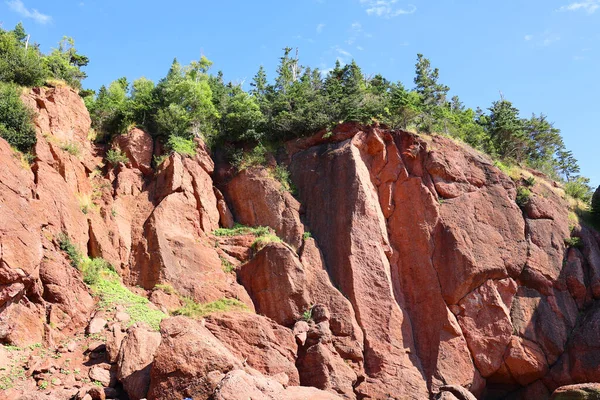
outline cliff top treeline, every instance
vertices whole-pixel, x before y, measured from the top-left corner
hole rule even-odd
[[[107,140],[135,125],[163,138],[168,149],[186,153],[194,151],[193,138],[200,135],[212,146],[226,147],[235,159],[242,157],[240,149],[253,148],[259,153],[286,140],[309,135],[322,129],[329,129],[342,121],[356,121],[366,124],[379,123],[394,129],[410,130],[425,134],[438,133],[460,140],[506,164],[514,163],[540,170],[554,179],[565,182],[567,194],[589,203],[592,195],[588,179],[580,175],[579,167],[572,153],[566,149],[559,130],[544,114],[523,117],[511,102],[502,98],[485,110],[466,108],[457,96],[449,97],[450,88],[439,81],[439,72],[421,53],[417,57],[414,82],[411,89],[401,82],[391,82],[381,75],[366,76],[354,61],[346,65],[336,62],[335,67],[327,73],[300,64],[297,53],[290,48],[285,48],[273,80],[269,80],[266,70],[261,66],[246,91],[240,85],[224,81],[222,73],[210,74],[212,63],[205,57],[186,66],[174,60],[166,76],[156,84],[144,77],[131,82],[124,77],[104,86],[96,93],[90,90],[79,91],[90,112],[98,140]],[[78,89],[85,74],[81,70],[88,62],[88,58],[77,52],[72,39],[66,38],[49,54],[42,54],[38,45],[29,43],[29,37],[20,23],[13,31],[0,30],[0,93],[0,135],[18,149],[26,152],[36,142],[28,110],[20,104],[15,86],[55,85],[61,81]]]

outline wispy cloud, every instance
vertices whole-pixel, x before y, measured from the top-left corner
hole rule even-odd
[[[561,40],[560,36],[550,31],[546,31],[541,34],[537,35],[528,34],[524,36],[524,40],[533,44],[537,46],[547,47]]]
[[[6,2],[10,9],[25,18],[31,18],[36,22],[41,24],[45,24],[51,21],[52,17],[48,15],[40,13],[37,9],[28,9],[25,5],[21,0],[11,0]]]
[[[397,6],[398,0],[360,0],[360,2],[366,10],[367,14],[385,18],[389,18],[396,17],[400,15],[404,15],[411,14],[415,13],[417,9],[413,4],[409,5],[405,8]]]
[[[593,14],[593,13],[600,8],[600,0],[582,0],[584,1],[574,2],[559,8],[558,11],[584,11],[589,14]]]
[[[326,24],[322,23],[321,23],[319,24],[318,24],[316,28],[316,32],[320,34],[323,30],[325,28]]]
[[[336,46],[334,50],[342,56],[347,57],[352,57],[352,54],[344,49],[338,46]]]

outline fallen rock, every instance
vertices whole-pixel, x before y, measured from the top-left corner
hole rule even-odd
[[[127,336],[123,340],[120,349],[117,363],[118,373],[117,377],[131,400],[139,400],[146,397],[150,384],[150,373],[152,361],[161,341],[161,333],[150,331],[143,327],[133,327],[128,330]]]

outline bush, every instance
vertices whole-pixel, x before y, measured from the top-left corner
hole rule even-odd
[[[194,157],[196,154],[196,143],[191,139],[186,139],[182,137],[178,136],[170,136],[165,146],[170,150],[184,156]]]
[[[123,152],[119,149],[111,149],[110,151],[109,149],[106,155],[106,159],[111,165],[115,166],[119,164],[119,163],[123,163],[125,164],[129,162],[129,160],[125,153]]]
[[[60,233],[57,237],[59,248],[66,253],[71,263],[74,268],[79,268],[80,265],[83,259],[83,256],[77,248],[71,241],[69,237],[66,233]]]
[[[20,98],[20,89],[15,85],[0,82],[0,137],[4,138],[11,146],[23,152],[28,152],[36,142],[36,136],[35,129],[32,123],[33,112],[27,108]]]
[[[600,185],[596,190],[592,198],[591,205],[591,209],[592,215],[594,215],[596,219],[600,222]]]
[[[571,237],[570,238],[566,238],[564,241],[566,246],[568,247],[572,247],[580,249],[583,247],[583,243],[580,237]]]
[[[61,145],[60,148],[65,151],[72,155],[77,156],[80,154],[80,150],[79,145],[75,142],[66,142]]]
[[[294,194],[296,193],[296,189],[291,180],[289,170],[284,166],[278,165],[270,172],[273,178],[280,182],[282,190]]]
[[[265,147],[261,144],[259,144],[250,151],[245,153],[242,149],[234,154],[233,155],[232,164],[240,171],[250,167],[257,166],[262,166],[266,164],[266,157],[267,151]]]
[[[529,178],[525,178],[524,181],[525,186],[529,187],[533,187],[535,185],[535,181],[536,181],[534,176],[530,176]]]
[[[581,176],[577,176],[572,180],[566,183],[564,187],[565,193],[569,196],[575,199],[580,200],[587,203],[591,200],[592,194],[592,190],[589,184],[589,179]]]
[[[531,191],[527,188],[523,186],[519,186],[517,189],[516,203],[521,207],[523,207],[529,202],[531,195]]]

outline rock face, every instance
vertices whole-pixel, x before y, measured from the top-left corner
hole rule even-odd
[[[106,385],[106,391],[78,386],[66,373],[47,391],[58,398],[108,398],[281,399],[541,399],[591,396],[600,377],[600,233],[569,220],[563,191],[539,174],[533,181],[526,170],[513,182],[482,154],[441,136],[427,136],[344,123],[332,131],[288,142],[278,154],[277,165],[288,168],[297,191],[297,199],[274,178],[275,157],[267,165],[236,172],[216,155],[216,166],[206,145],[198,138],[196,157],[168,154],[159,167],[151,159],[163,151],[159,141],[138,128],[114,138],[110,145],[100,146],[89,141],[90,120],[81,98],[69,88],[35,88],[22,97],[37,113],[35,159],[28,169],[2,138],[0,144],[0,343],[30,351],[40,343],[57,354],[78,352],[77,336],[86,332],[107,342],[89,343],[83,372]],[[219,309],[197,320],[179,316],[164,320],[158,333],[130,323],[130,317],[121,307],[110,314],[99,307],[63,250],[67,240],[85,256],[105,258],[135,292],[148,297],[155,307],[172,312],[193,301]],[[22,360],[0,346],[0,379],[24,362],[25,382],[5,395],[12,399],[33,391],[60,369],[50,361]],[[282,239],[256,248],[254,235],[216,236],[218,227],[232,228],[235,223],[270,227]],[[109,147],[123,152],[130,161],[111,166],[102,161]],[[515,202],[517,186],[528,186],[532,196],[521,208]],[[247,306],[248,312],[229,311],[222,299],[237,299]]]

